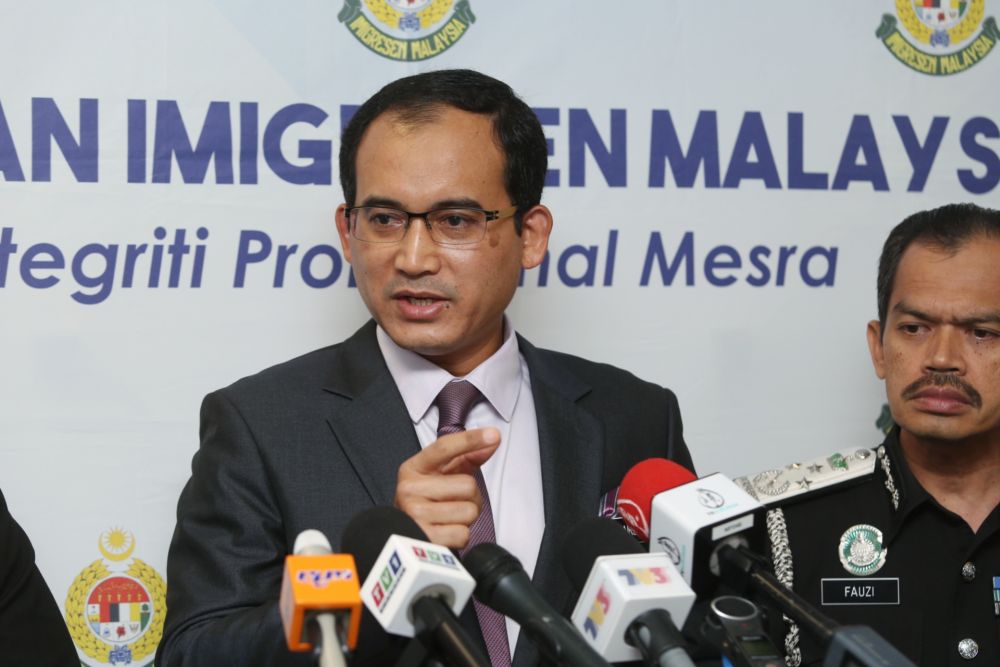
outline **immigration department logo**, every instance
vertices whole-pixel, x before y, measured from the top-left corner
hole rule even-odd
[[[896,58],[912,69],[928,75],[949,75],[964,72],[985,58],[1000,39],[1000,32],[993,17],[985,17],[985,0],[895,0],[895,14],[884,14],[876,35]]]
[[[365,46],[376,53],[390,59],[400,61],[420,61],[436,56],[448,49],[463,36],[469,27],[476,19],[471,10],[469,0],[344,0],[344,4],[338,15],[338,19]]]
[[[865,576],[875,573],[885,564],[888,548],[884,545],[882,531],[875,527],[867,524],[858,524],[847,529],[841,536],[838,548],[838,553],[840,561],[845,570],[851,574],[858,576]]]
[[[103,558],[96,560],[81,571],[69,588],[65,603],[65,621],[76,646],[83,655],[82,662],[89,667],[101,665],[151,665],[156,647],[162,635],[165,612],[165,582],[151,566],[132,556],[135,546],[134,534],[119,527],[103,532],[98,539],[98,548]]]

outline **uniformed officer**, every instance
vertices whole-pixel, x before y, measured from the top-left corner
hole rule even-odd
[[[776,574],[827,615],[844,624],[868,624],[921,666],[1000,665],[1000,272],[1000,212],[963,203],[910,215],[890,233],[881,255],[878,277],[878,320],[868,323],[867,337],[876,374],[884,380],[893,422],[883,443],[875,449],[854,448],[817,460],[739,480],[757,498],[774,507],[767,516]],[[822,660],[822,649],[791,625],[786,640],[790,665],[809,664]]]

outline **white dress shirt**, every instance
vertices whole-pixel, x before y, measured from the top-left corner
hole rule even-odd
[[[495,353],[463,378],[456,378],[443,369],[417,354],[397,346],[381,327],[377,327],[377,340],[389,370],[400,392],[422,448],[437,440],[438,410],[433,403],[441,389],[451,380],[464,379],[473,384],[486,399],[473,407],[466,421],[466,429],[493,427],[500,431],[501,441],[497,450],[481,468],[491,503],[497,542],[520,560],[529,576],[533,574],[544,530],[543,496],[536,415],[527,366],[518,349],[517,340],[509,320],[504,317],[504,342]],[[507,623],[509,645],[512,655],[520,627],[508,618]]]

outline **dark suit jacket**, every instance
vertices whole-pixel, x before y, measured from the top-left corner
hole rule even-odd
[[[277,605],[283,562],[299,532],[310,527],[323,531],[337,549],[344,526],[356,513],[373,505],[393,505],[397,467],[421,449],[401,397],[377,346],[374,322],[369,322],[348,340],[281,364],[207,396],[201,408],[201,447],[193,459],[192,476],[179,498],[177,524],[168,559],[167,619],[156,665],[256,665],[303,664],[284,647]],[[570,584],[559,562],[562,536],[580,520],[596,514],[601,493],[615,487],[633,464],[648,457],[667,457],[691,468],[675,396],[667,389],[642,381],[620,369],[537,348],[519,338],[520,350],[528,366],[537,416],[546,527],[535,570],[533,583],[558,610],[572,604]],[[513,658],[516,667],[538,664],[537,651],[522,632]]]
[[[40,667],[62,667],[81,664],[60,610],[35,563],[33,548],[27,536],[9,513],[2,493],[0,493],[0,665],[36,665]]]

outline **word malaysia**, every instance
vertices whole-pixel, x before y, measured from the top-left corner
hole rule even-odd
[[[22,286],[32,289],[49,289],[70,280],[74,290],[68,295],[79,304],[96,305],[108,300],[114,289],[202,288],[206,272],[209,232],[207,228],[168,230],[161,226],[152,230],[152,240],[134,243],[87,243],[68,253],[48,242],[19,243],[13,227],[0,227],[0,289],[19,279]],[[792,284],[815,288],[832,287],[835,283],[839,248],[826,246],[758,245],[742,249],[726,244],[707,247],[690,231],[668,238],[656,230],[647,237],[641,257],[631,256],[626,264],[642,268],[634,280],[641,287],[727,287],[742,283],[755,287],[782,287]],[[297,284],[317,290],[344,283],[349,288],[355,287],[354,277],[337,248],[324,243],[301,249],[298,244],[275,243],[268,233],[258,230],[240,230],[231,273],[232,288],[259,287],[283,288]],[[609,287],[616,284],[616,268],[619,251],[619,230],[610,229],[604,245],[574,245],[548,252],[539,268],[521,275],[521,286]]]
[[[953,118],[935,115],[927,125],[900,114],[886,118],[857,113],[835,127],[812,128],[841,147],[836,162],[819,166],[807,151],[805,114],[796,112],[765,117],[759,112],[698,111],[690,132],[680,132],[669,109],[645,111],[618,109],[592,113],[586,108],[535,108],[535,112],[548,134],[548,154],[566,162],[568,169],[549,169],[545,185],[579,187],[588,185],[588,164],[595,165],[601,179],[609,187],[626,187],[637,178],[628,172],[630,123],[648,124],[648,144],[640,148],[649,158],[641,181],[647,188],[737,188],[755,183],[769,189],[839,191],[854,185],[880,191],[905,188],[909,192],[923,192],[943,145],[948,155],[961,153],[953,173],[961,187],[973,194],[989,193],[1000,181],[1000,126],[990,117]],[[333,185],[335,170],[335,139],[357,109],[356,104],[339,106],[339,128],[330,128],[328,111],[312,104],[295,102],[267,115],[259,103],[212,101],[203,114],[183,109],[177,100],[126,100],[124,173],[128,183],[257,184],[265,173],[296,185]],[[99,99],[81,98],[72,110],[50,98],[32,98],[29,111],[19,115],[20,124],[8,119],[0,102],[0,182],[51,182],[54,159],[62,160],[77,183],[98,182],[100,165],[109,158],[100,152]],[[904,149],[908,164],[893,164],[892,185],[882,155],[888,144]],[[783,157],[775,154],[772,137],[787,148]],[[721,141],[736,128],[731,146]],[[19,146],[13,137],[25,137]]]

